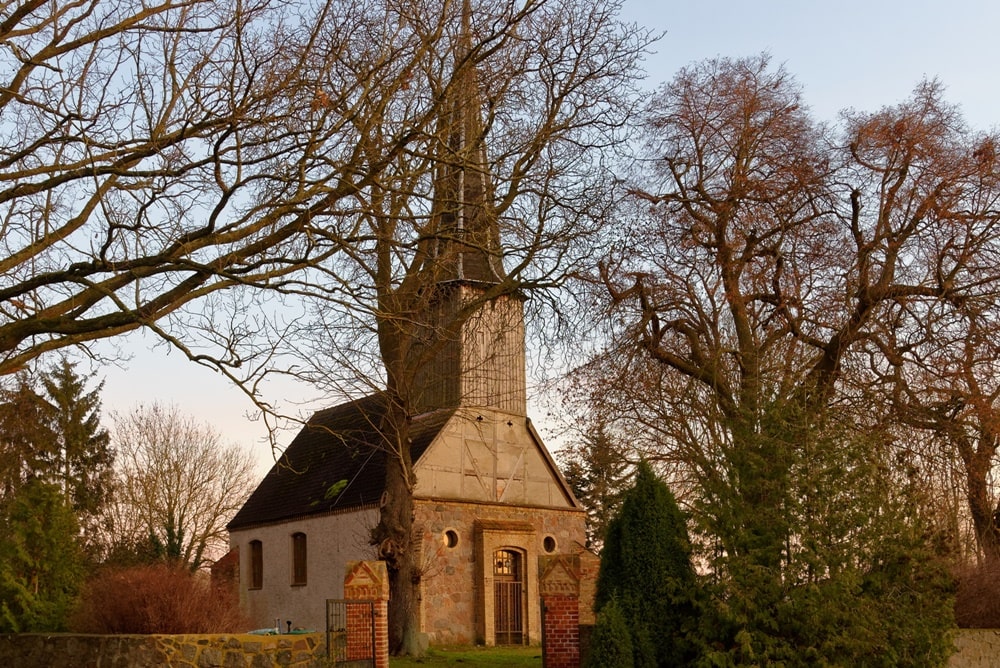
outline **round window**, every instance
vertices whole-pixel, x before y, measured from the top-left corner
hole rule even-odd
[[[444,538],[445,546],[449,548],[453,548],[457,546],[459,541],[458,533],[453,529],[449,529],[444,532]]]
[[[546,553],[551,553],[555,551],[556,547],[556,539],[552,536],[546,536],[543,540],[543,548]]]

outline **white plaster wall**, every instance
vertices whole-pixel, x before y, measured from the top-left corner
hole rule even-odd
[[[343,598],[343,582],[348,561],[374,558],[374,548],[368,545],[368,537],[378,518],[377,508],[353,512],[314,517],[272,525],[233,531],[230,536],[231,547],[240,547],[240,584],[241,604],[253,621],[254,628],[274,627],[275,618],[280,618],[283,630],[286,620],[291,620],[294,628],[300,627],[318,631],[325,631],[325,600]],[[292,585],[292,554],[291,535],[301,531],[307,535],[307,585]],[[250,544],[253,539],[262,541],[263,580],[261,589],[247,589],[250,578]]]

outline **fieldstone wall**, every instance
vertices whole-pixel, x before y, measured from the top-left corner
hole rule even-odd
[[[327,664],[324,633],[265,636],[246,634],[190,635],[111,635],[33,634],[0,635],[0,666],[59,666],[63,668],[88,668],[94,666],[105,668],[139,668],[157,666],[176,668],[318,668]]]
[[[1000,664],[1000,629],[961,629],[956,633],[955,644],[957,650],[948,661],[948,668],[994,668]]]
[[[498,504],[476,504],[443,500],[417,499],[415,503],[415,525],[423,529],[420,561],[424,566],[421,584],[421,625],[432,645],[494,644],[493,611],[492,551],[497,547],[512,548],[521,553],[527,582],[526,629],[529,644],[538,645],[541,640],[536,564],[539,556],[577,551],[585,540],[585,516],[581,511],[544,508],[523,508]]]

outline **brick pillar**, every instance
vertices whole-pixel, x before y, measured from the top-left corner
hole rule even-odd
[[[580,555],[561,554],[539,557],[539,591],[542,609],[542,627],[543,667],[548,668],[579,668],[581,659],[579,630],[580,618]]]
[[[596,592],[596,583],[600,565],[600,558],[592,552],[585,550],[579,553],[580,565],[579,613],[580,631],[580,656],[581,662],[585,659],[589,652],[592,634],[596,619],[594,607]]]
[[[351,661],[368,659],[374,657],[374,668],[389,668],[388,637],[388,614],[389,582],[385,563],[380,561],[353,561],[347,563],[344,584],[344,597],[346,601],[346,643],[347,660]]]

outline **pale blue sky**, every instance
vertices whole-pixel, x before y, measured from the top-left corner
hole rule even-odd
[[[680,67],[702,59],[720,56],[748,56],[767,51],[803,84],[805,101],[819,120],[833,121],[843,107],[872,111],[905,98],[922,78],[938,78],[946,85],[948,99],[960,105],[972,127],[986,131],[1000,122],[1000,111],[997,68],[1000,64],[1000,4],[992,0],[957,0],[934,2],[927,0],[845,0],[818,2],[811,0],[690,0],[686,2],[659,2],[655,0],[625,0],[625,18],[666,33],[646,65],[652,82],[668,81]]]
[[[977,0],[928,1],[846,0],[835,2],[776,0],[689,0],[685,2],[658,2],[654,0],[626,0],[624,18],[666,33],[646,63],[650,89],[670,79],[682,65],[717,56],[748,56],[767,51],[803,84],[804,100],[819,120],[834,121],[841,108],[871,110],[903,100],[921,79],[937,77],[946,85],[948,99],[960,105],[971,126],[985,131],[1000,123],[1000,95],[996,70],[1000,62],[1000,3]],[[251,405],[219,376],[183,360],[177,353],[146,353],[151,337],[132,336],[128,341],[101,343],[109,349],[124,344],[137,352],[128,370],[107,369],[104,402],[106,410],[124,410],[139,401],[175,402],[182,410],[216,426],[228,439],[253,445],[263,463],[270,460],[263,426],[243,417]],[[288,410],[307,395],[301,392],[284,405]]]

